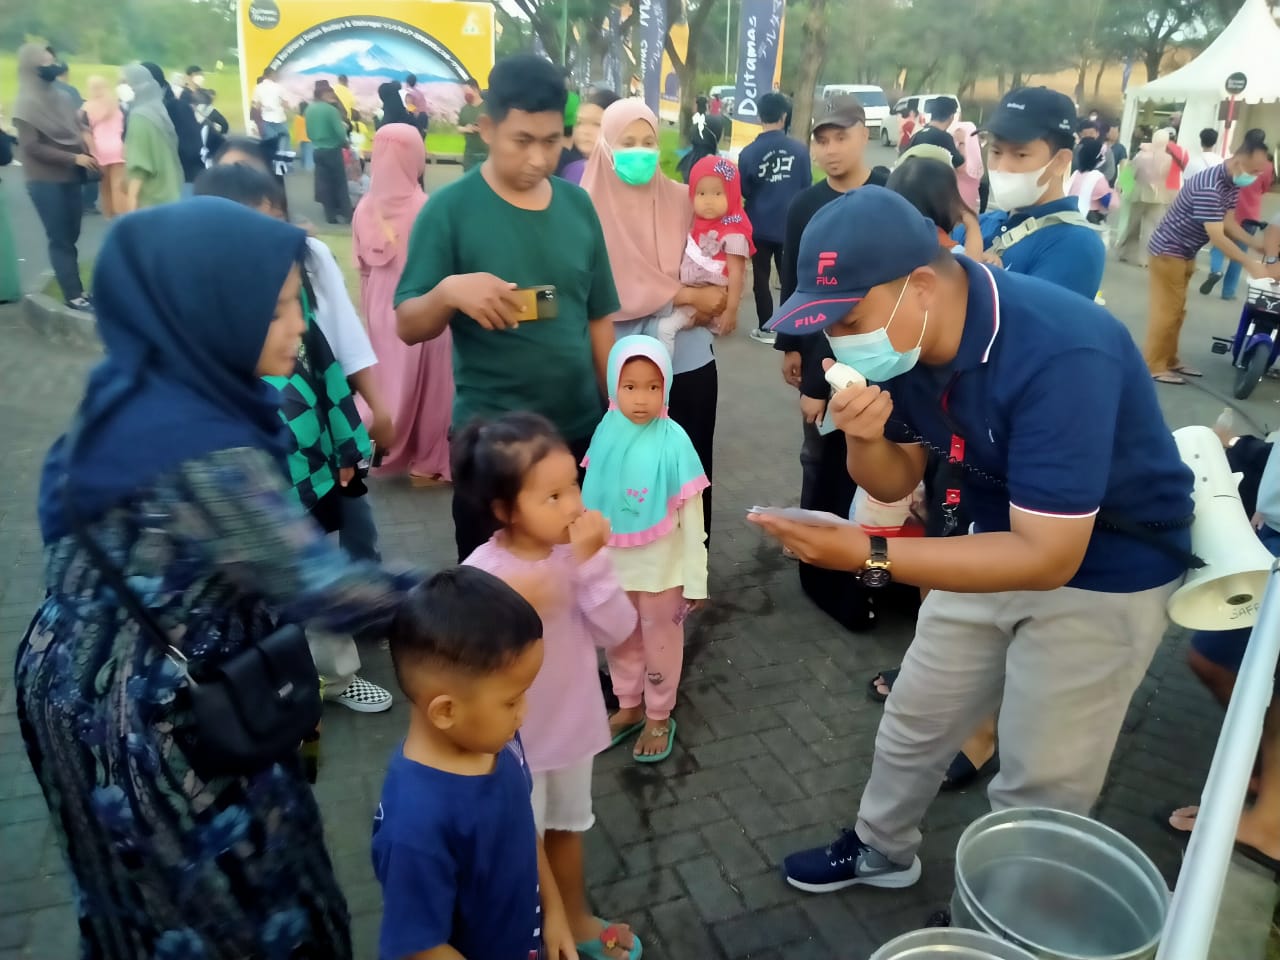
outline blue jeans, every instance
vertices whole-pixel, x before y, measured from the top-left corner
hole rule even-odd
[[[298,148],[298,161],[301,171],[310,172],[314,170],[314,157],[312,144],[308,141],[303,141]]]
[[[353,559],[381,563],[381,556],[378,546],[378,535],[368,495],[356,498],[341,497],[342,524],[339,534],[339,542],[342,549]]]
[[[287,123],[275,123],[263,121],[261,125],[262,138],[263,142],[275,142],[277,151],[288,148],[289,144],[288,127]]]
[[[47,236],[49,261],[65,299],[69,301],[81,297],[84,293],[79,269],[77,243],[80,235],[83,210],[83,198],[79,181],[55,182],[28,180],[27,185],[28,193],[43,225]]]
[[[1221,290],[1221,298],[1228,300],[1234,299],[1243,265],[1236,261],[1231,261],[1226,267]],[[1226,257],[1215,245],[1210,252],[1210,273],[1223,274]],[[1236,243],[1242,252],[1247,252],[1249,248],[1244,243]],[[1248,233],[1252,235],[1257,231],[1251,226],[1245,228]]]

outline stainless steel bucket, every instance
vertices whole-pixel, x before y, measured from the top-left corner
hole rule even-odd
[[[1121,834],[1089,818],[1052,809],[1026,808],[995,811],[973,822],[962,835],[956,850],[956,889],[952,899],[952,925],[983,931],[1020,946],[1042,960],[1150,960],[1154,957],[1168,908],[1169,892],[1160,873],[1141,850]]]
[[[1036,960],[1031,954],[1018,947],[987,934],[971,930],[951,928],[917,930],[900,936],[876,951],[868,960]]]

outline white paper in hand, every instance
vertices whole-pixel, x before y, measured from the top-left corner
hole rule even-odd
[[[854,522],[831,513],[794,507],[776,507],[754,506],[747,512],[754,514],[777,517],[809,526],[824,527],[857,526]]]

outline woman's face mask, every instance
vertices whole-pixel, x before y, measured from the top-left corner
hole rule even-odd
[[[918,362],[924,332],[927,328],[928,312],[925,311],[921,332],[916,345],[908,351],[899,351],[892,345],[888,332],[910,283],[903,286],[887,323],[882,327],[866,333],[840,336],[827,335],[835,360],[850,366],[870,382],[882,383],[910,371]]]
[[[620,180],[630,185],[642,185],[652,181],[658,169],[659,153],[657,148],[635,147],[613,150],[613,166]]]
[[[117,97],[121,104],[128,104],[133,101],[135,95],[133,90],[126,82],[122,82],[117,85],[116,91]]]
[[[37,74],[42,81],[49,83],[56,81],[62,73],[63,69],[63,65],[56,63],[40,65],[37,69]]]

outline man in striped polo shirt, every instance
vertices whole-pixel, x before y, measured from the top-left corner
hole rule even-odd
[[[1203,374],[1183,364],[1178,357],[1178,340],[1185,316],[1187,290],[1197,253],[1210,242],[1230,260],[1240,263],[1252,278],[1276,275],[1276,267],[1267,267],[1249,254],[1248,249],[1262,250],[1262,241],[1246,232],[1232,215],[1241,188],[1250,185],[1269,162],[1264,132],[1258,128],[1247,131],[1241,147],[1225,163],[1205,170],[1188,179],[1152,235],[1149,245],[1150,298],[1149,319],[1144,355],[1153,378],[1160,383],[1186,384],[1185,376],[1199,377]]]

